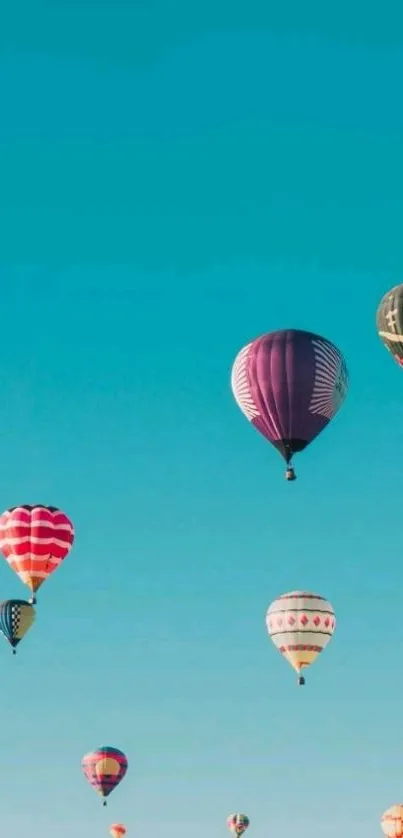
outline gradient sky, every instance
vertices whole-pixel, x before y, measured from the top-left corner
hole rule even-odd
[[[2,9],[0,32],[0,164],[1,294],[0,507],[39,502],[59,505],[74,519],[77,536],[73,553],[39,594],[38,621],[14,660],[5,645],[0,654],[3,767],[0,796],[0,832],[33,838],[103,837],[111,821],[125,821],[131,837],[224,838],[226,815],[237,809],[251,816],[250,838],[377,837],[381,811],[403,798],[402,556],[400,476],[403,464],[403,375],[377,339],[374,320],[379,297],[402,278],[403,17],[396,4],[338,3],[332,13],[324,2],[288,3],[164,0],[99,2],[14,0]],[[346,355],[351,378],[349,397],[335,421],[296,462],[299,481],[286,484],[280,457],[249,425],[232,399],[228,379],[234,355],[245,342],[265,331],[289,326],[311,329],[333,340]],[[334,639],[299,691],[293,673],[268,640],[263,619],[268,604],[279,594],[302,586],[330,598],[339,621]],[[129,773],[104,810],[80,772],[81,755],[102,743],[120,747],[129,755]],[[20,596],[25,589],[3,561],[0,565],[0,596]]]

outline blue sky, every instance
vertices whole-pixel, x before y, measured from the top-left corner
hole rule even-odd
[[[335,837],[344,831],[375,838],[381,811],[403,798],[402,735],[401,507],[398,479],[403,463],[403,376],[376,338],[375,313],[380,296],[402,277],[402,20],[392,5],[377,20],[373,10],[337,6],[337,21],[320,3],[275,8],[251,0],[245,9],[220,0],[195,7],[176,1],[64,3],[13,3],[2,13],[0,67],[1,92],[0,177],[2,343],[0,419],[0,506],[37,502],[60,505],[76,523],[74,551],[40,593],[37,622],[14,659],[2,648],[3,775],[0,802],[2,832],[35,837],[104,836],[111,821],[125,821],[131,834],[221,838],[229,812],[243,810],[251,817],[250,836]],[[228,373],[239,347],[262,332],[289,326],[312,329],[334,341],[346,355],[351,377],[349,397],[334,422],[297,461],[298,483],[285,484],[281,459],[248,424],[231,397]],[[264,611],[276,595],[303,586],[331,599],[339,621],[335,637],[301,689],[265,634]],[[80,773],[80,756],[97,745],[112,744],[127,752],[130,770],[105,811]],[[25,590],[4,562],[0,567],[0,596],[19,596]]]

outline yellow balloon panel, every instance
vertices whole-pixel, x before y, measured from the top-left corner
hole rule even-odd
[[[303,668],[310,666],[314,662],[320,651],[313,649],[309,649],[307,647],[304,649],[294,649],[293,651],[287,650],[283,653],[284,658],[288,661],[298,674]]]
[[[19,605],[18,614],[18,618],[15,624],[15,640],[21,640],[30,628],[35,620],[35,612],[33,608],[30,604]]]
[[[117,776],[120,771],[120,765],[118,761],[110,757],[105,757],[97,762],[95,769],[97,775],[101,780],[105,775],[112,776]]]

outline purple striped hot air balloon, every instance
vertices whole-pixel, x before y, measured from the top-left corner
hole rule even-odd
[[[345,361],[340,351],[329,340],[310,332],[292,329],[285,329],[266,334],[254,340],[240,350],[233,365],[231,379],[232,390],[239,407],[249,420],[262,435],[275,446],[287,463],[286,480],[296,480],[292,462],[293,455],[303,450],[328,424],[343,403],[348,389],[348,374]]]

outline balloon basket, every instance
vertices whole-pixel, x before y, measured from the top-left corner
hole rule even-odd
[[[305,678],[303,676],[299,676],[298,681],[298,685],[300,686],[304,686],[306,682],[305,683]]]

